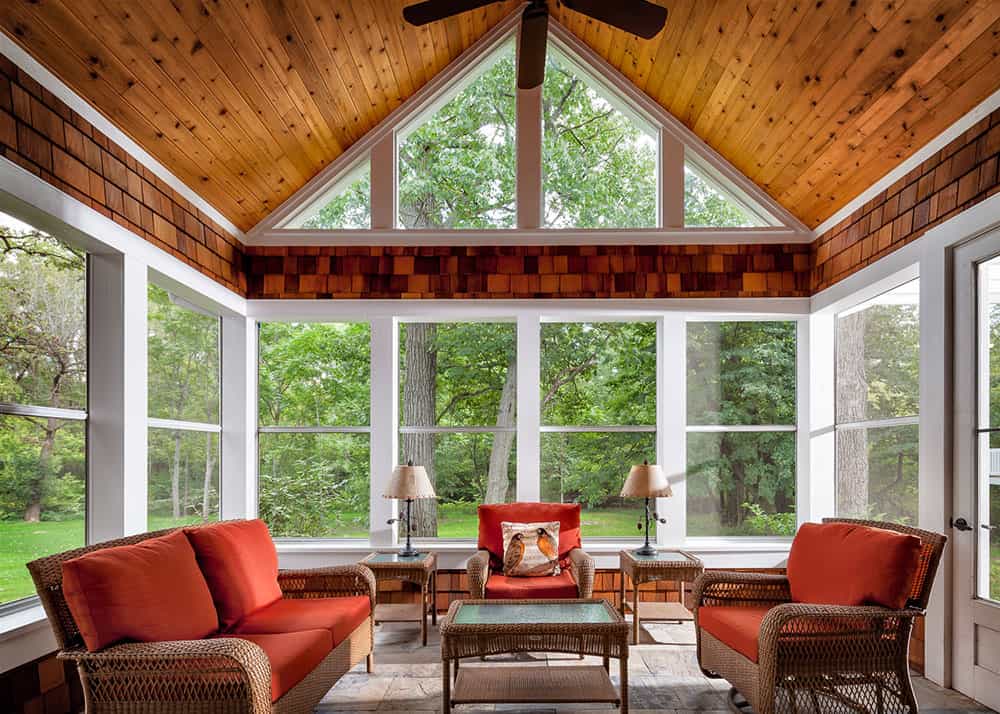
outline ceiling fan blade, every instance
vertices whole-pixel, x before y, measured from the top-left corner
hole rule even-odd
[[[403,18],[412,25],[419,26],[491,4],[499,0],[427,0],[403,8]]]
[[[562,0],[562,4],[568,8],[645,39],[650,39],[661,31],[667,19],[667,9],[646,0],[616,0],[612,3],[605,0]]]
[[[518,55],[518,70],[517,85],[519,89],[532,89],[541,85],[544,78],[548,20],[548,13],[544,5],[539,6],[533,4],[525,9],[522,16],[519,38]]]

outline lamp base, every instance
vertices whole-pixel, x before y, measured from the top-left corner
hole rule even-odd
[[[402,548],[399,552],[400,557],[408,558],[412,558],[417,557],[421,552],[408,545]]]
[[[646,556],[652,556],[656,554],[656,550],[651,544],[647,543],[646,544],[632,551],[635,555]]]

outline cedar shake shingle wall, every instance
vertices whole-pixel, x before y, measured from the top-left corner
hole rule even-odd
[[[648,298],[679,297],[800,297],[810,295],[810,245],[565,246],[336,248],[328,247],[246,247],[249,298]]]
[[[246,292],[241,243],[51,93],[43,88],[7,58],[0,54],[0,153],[5,157],[225,286],[241,294]]]
[[[921,236],[929,229],[999,192],[998,161],[1000,154],[1000,108],[983,119],[875,197],[813,243],[814,262],[812,292],[819,292]]]

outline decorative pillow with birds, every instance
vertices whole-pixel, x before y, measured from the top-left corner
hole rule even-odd
[[[510,577],[527,577],[557,575],[561,572],[558,556],[558,549],[560,522],[517,523],[501,521],[504,551],[503,566],[503,575]]]

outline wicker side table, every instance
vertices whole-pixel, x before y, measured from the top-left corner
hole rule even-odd
[[[691,554],[678,550],[657,551],[656,555],[648,556],[637,555],[631,551],[622,550],[620,554],[620,611],[623,617],[626,611],[626,575],[632,582],[632,602],[630,608],[633,615],[633,644],[638,644],[640,619],[656,621],[673,621],[680,622],[693,619],[693,615],[683,604],[683,582],[693,582],[704,570],[702,561]],[[640,586],[644,583],[670,579],[678,583],[680,595],[680,602],[674,603],[649,602],[639,603]]]
[[[404,557],[395,552],[379,552],[371,554],[362,560],[361,564],[372,570],[377,582],[395,580],[414,583],[421,587],[420,604],[377,603],[374,614],[375,625],[385,622],[420,622],[422,645],[427,646],[427,618],[429,609],[433,625],[437,624],[436,596],[437,592],[436,565],[436,554],[424,551],[413,557]]]

